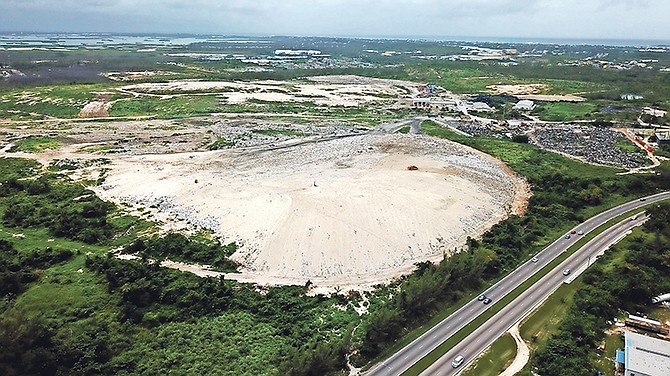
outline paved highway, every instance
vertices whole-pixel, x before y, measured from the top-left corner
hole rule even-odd
[[[469,302],[418,338],[400,350],[388,359],[378,364],[364,374],[373,376],[399,375],[442,343],[514,289],[563,252],[581,237],[575,234],[569,238],[561,237],[536,255],[538,262],[528,261],[482,293],[494,300],[491,304],[485,305],[476,299]],[[587,233],[623,213],[653,202],[670,199],[670,192],[663,192],[643,199],[632,201],[596,215],[573,229]],[[451,367],[450,362],[456,356],[453,350],[447,354],[448,366]],[[475,339],[475,343],[491,343],[483,337]],[[487,327],[486,332],[494,339],[498,337],[500,333],[493,335],[494,329],[489,332]],[[582,248],[574,257],[581,255],[586,248]],[[559,266],[554,271],[562,275],[562,270]],[[454,348],[465,350],[460,347],[465,341]],[[464,351],[463,355],[470,354],[478,354]],[[466,356],[466,363],[473,359]]]
[[[621,238],[632,228],[643,223],[647,218],[641,215],[635,220],[625,220],[607,230],[591,241],[549,273],[483,324],[420,375],[456,375],[498,338],[540,304],[567,280],[572,279],[577,271],[584,269],[595,261],[596,255],[602,252]],[[451,362],[458,354],[462,354],[465,358],[463,365],[457,369],[453,368]],[[566,276],[562,273],[566,269],[571,269],[571,274]]]

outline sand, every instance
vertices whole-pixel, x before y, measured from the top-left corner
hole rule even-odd
[[[169,98],[182,95],[205,94],[215,94],[230,104],[238,104],[251,101],[274,102],[310,102],[320,105],[354,107],[376,102],[392,102],[409,93],[418,94],[418,84],[405,81],[377,79],[354,76],[341,76],[325,77],[317,76],[305,81],[273,81],[269,80],[245,82],[217,81],[173,81],[166,83],[144,83],[124,86],[118,89],[122,92],[136,96],[150,96],[162,98]]]
[[[241,248],[232,257],[241,264],[241,273],[227,274],[227,278],[263,284],[305,284],[309,279],[319,288],[355,289],[388,281],[413,269],[415,262],[430,260],[437,261],[464,245],[467,236],[475,237],[512,213],[522,209],[527,191],[527,185],[493,158],[458,144],[422,136],[404,135],[363,135],[313,143],[305,143],[268,149],[254,148],[207,152],[163,155],[123,156],[114,159],[105,184],[95,189],[102,198],[151,210],[154,216],[170,226],[209,229],[225,242],[237,241]],[[419,165],[419,171],[407,171],[406,165]]]
[[[584,97],[572,94],[559,95],[539,94],[549,87],[545,84],[518,84],[516,85],[491,85],[487,87],[495,95],[499,95],[501,94],[513,96],[521,100],[528,100],[548,102],[582,102],[586,100]]]

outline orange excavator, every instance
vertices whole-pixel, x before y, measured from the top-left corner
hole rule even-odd
[[[408,167],[407,165],[407,170],[412,171],[418,170],[418,167],[414,165],[409,165]]]

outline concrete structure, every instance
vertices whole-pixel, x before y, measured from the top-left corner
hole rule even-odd
[[[471,106],[467,106],[469,107],[468,109],[475,112],[490,112],[494,110],[487,104],[483,102],[473,102]]]
[[[652,298],[652,303],[654,304],[664,302],[670,300],[670,293],[666,293]]]
[[[625,332],[625,347],[622,354],[621,350],[618,350],[617,361],[617,368],[622,372],[624,376],[665,376],[670,375],[670,342],[631,332]],[[620,360],[624,360],[622,365]]]
[[[658,117],[663,117],[667,115],[667,111],[653,108],[649,107],[646,107],[643,109],[643,113],[651,116]]]
[[[663,334],[668,334],[669,330],[663,326],[661,322],[634,315],[630,315],[625,321],[626,325],[651,332]]]
[[[414,98],[412,101],[412,106],[415,108],[424,109],[434,111],[440,111],[447,110],[458,111],[458,104],[453,100],[443,99],[421,98]]]
[[[657,131],[650,137],[650,141],[658,143],[660,145],[669,145],[670,143],[670,131]]]
[[[513,109],[520,111],[530,111],[534,109],[535,105],[533,101],[529,100],[521,100],[513,106]]]
[[[621,94],[620,97],[623,100],[628,100],[630,101],[635,100],[639,100],[644,98],[643,96],[629,93],[624,93],[626,94]]]
[[[321,51],[315,50],[276,50],[275,49],[274,54],[280,56],[310,56],[321,55]]]

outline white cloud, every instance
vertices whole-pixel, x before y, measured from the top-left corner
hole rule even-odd
[[[0,27],[5,30],[82,31],[245,33],[264,34],[415,36],[425,35],[464,36],[510,36],[612,38],[669,38],[670,28],[667,18],[670,13],[670,2],[663,0],[494,0],[231,0],[61,0],[3,0]]]

